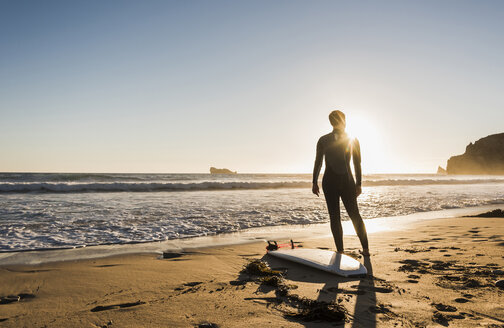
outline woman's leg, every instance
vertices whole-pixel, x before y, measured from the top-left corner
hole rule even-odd
[[[346,210],[348,214],[351,219],[356,232],[360,240],[364,253],[365,254],[369,254],[369,248],[366,228],[362,218],[359,212],[356,195],[354,191],[349,190],[348,192],[342,193],[341,197],[344,204]]]
[[[330,221],[331,229],[335,243],[338,253],[343,253],[344,251],[343,236],[343,232],[340,215],[339,213],[336,215],[331,215],[330,213]]]
[[[329,178],[329,175],[324,174],[324,177],[322,185],[330,219],[330,223],[331,229],[337,250],[340,254],[344,252],[343,236],[343,232],[340,215],[340,205],[339,201],[340,197],[335,187],[335,181],[331,181]]]

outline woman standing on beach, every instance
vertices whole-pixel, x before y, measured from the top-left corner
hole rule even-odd
[[[321,137],[317,143],[316,156],[313,174],[313,179],[312,192],[319,197],[318,177],[322,166],[323,157],[325,156],[325,171],[323,176],[322,185],[330,218],[331,229],[334,238],[338,253],[344,253],[343,238],[343,233],[340,214],[340,197],[353,224],[361,243],[363,249],[362,254],[365,256],[370,256],[366,229],[363,221],[360,215],[357,203],[357,197],[362,193],[361,184],[361,165],[360,146],[357,139],[350,139],[345,131],[346,125],[345,114],[338,110],[330,112],[329,121],[333,127],[333,131]],[[355,181],[350,168],[350,159],[352,156],[353,160],[356,181]]]

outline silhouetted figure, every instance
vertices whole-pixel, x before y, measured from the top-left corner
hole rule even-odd
[[[366,228],[360,215],[357,203],[357,197],[362,193],[361,184],[361,165],[360,146],[357,139],[350,139],[345,131],[346,123],[345,116],[343,112],[337,110],[330,113],[329,118],[330,122],[333,127],[333,131],[321,137],[317,144],[316,156],[313,174],[313,181],[312,192],[319,196],[318,178],[322,165],[323,156],[325,159],[325,170],[322,182],[322,186],[328,209],[331,227],[338,253],[344,253],[343,238],[343,233],[340,214],[340,196],[354,226],[363,248],[362,255],[369,256],[369,249]],[[354,179],[350,166],[350,159],[353,158],[356,182]]]

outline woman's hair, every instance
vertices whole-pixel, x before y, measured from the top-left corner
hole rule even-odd
[[[336,111],[332,111],[329,115],[329,120],[332,126],[335,127],[339,126],[343,123],[344,126],[346,122],[345,114],[342,112],[338,110],[334,110]]]

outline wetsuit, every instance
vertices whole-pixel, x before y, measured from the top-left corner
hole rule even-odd
[[[351,139],[344,133],[340,133],[334,131],[321,137],[317,144],[317,149],[313,175],[313,183],[317,185],[319,173],[321,169],[323,157],[325,157],[326,168],[323,177],[322,186],[328,209],[331,223],[331,227],[338,251],[343,251],[343,233],[341,224],[340,209],[340,196],[364,249],[368,249],[367,233],[362,219],[360,215],[357,203],[356,185],[361,186],[361,164],[360,146],[357,139]],[[353,159],[354,168],[357,182],[355,182],[350,166],[350,159]]]

